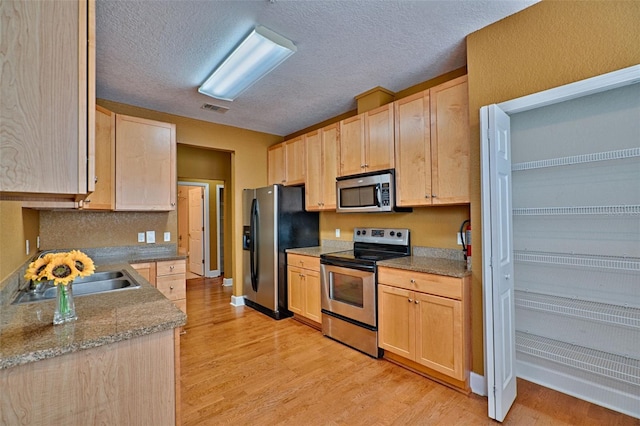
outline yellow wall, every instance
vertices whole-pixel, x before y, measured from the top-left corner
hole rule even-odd
[[[37,252],[36,243],[39,227],[39,215],[37,211],[28,209],[22,209],[20,201],[0,201],[0,283],[19,268]],[[30,241],[30,253],[26,254],[26,240]]]
[[[469,206],[449,206],[421,208],[414,208],[413,213],[366,214],[323,212],[320,216],[321,239],[353,241],[353,227],[369,227],[408,228],[411,232],[411,246],[419,246],[456,249],[463,249],[457,243],[457,233],[462,222],[469,218]],[[335,238],[335,228],[340,228],[341,238]]]
[[[566,2],[544,1],[469,35],[467,39],[467,60],[470,103],[470,119],[472,143],[472,198],[471,219],[473,226],[473,316],[473,370],[481,375],[484,371],[481,263],[480,212],[480,156],[479,107],[512,99],[640,63],[640,2],[628,1],[576,1]]]
[[[265,186],[267,182],[267,147],[283,140],[281,136],[272,135],[163,113],[100,99],[96,103],[117,113],[174,123],[176,124],[176,136],[178,144],[183,144],[197,147],[213,149],[228,152],[231,157],[231,180],[225,188],[233,214],[226,218],[233,230],[229,236],[230,240],[231,269],[225,269],[225,277],[234,279],[234,295],[242,295],[242,246],[236,242],[242,240],[242,189]],[[172,217],[172,227],[177,230],[177,216]]]

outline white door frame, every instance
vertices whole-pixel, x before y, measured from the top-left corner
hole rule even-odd
[[[205,277],[216,277],[220,275],[219,270],[211,270],[210,259],[210,244],[209,231],[210,227],[209,214],[209,202],[210,192],[208,183],[187,181],[178,181],[178,185],[199,186],[204,187],[204,229],[205,227],[204,235],[204,252],[203,252],[205,264],[204,269]]]
[[[485,226],[491,219],[491,181],[497,178],[489,173],[492,153],[489,149],[488,135],[492,133],[488,126],[488,116],[485,112],[489,105],[481,109],[480,119],[481,131],[481,150],[483,154],[481,167],[482,181],[482,198],[483,226],[482,233],[483,255],[482,263],[483,271],[484,329],[485,359],[485,372],[489,386],[488,392],[488,413],[490,418],[503,419],[506,415],[509,407],[502,407],[504,412],[496,412],[496,402],[502,399],[500,386],[494,386],[497,378],[495,362],[497,357],[504,360],[507,354],[502,352],[498,357],[493,351],[501,349],[493,346],[494,339],[504,338],[501,325],[493,322],[494,313],[499,307],[494,305],[493,293],[498,290],[498,283],[494,282],[492,271],[491,247],[492,231],[491,226]],[[494,105],[508,115],[526,111],[633,84],[640,82],[640,64],[544,91]],[[515,366],[515,355],[512,362]]]
[[[220,192],[225,188],[224,184],[216,184],[216,204],[217,208],[216,223],[216,233],[217,249],[217,253],[218,277],[223,271],[223,266],[221,263],[221,254],[224,247],[223,243],[220,238],[221,228],[221,217],[223,213],[221,209],[221,201]]]

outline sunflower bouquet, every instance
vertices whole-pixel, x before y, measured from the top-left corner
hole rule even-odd
[[[43,281],[53,281],[53,285],[66,285],[73,281],[75,278],[88,276],[94,274],[95,268],[92,259],[82,252],[77,250],[73,250],[69,252],[49,253],[37,259],[30,264],[25,274],[25,279],[30,280],[36,283]]]
[[[95,270],[95,266],[91,258],[81,251],[73,250],[69,252],[50,253],[43,256],[30,263],[25,274],[25,279],[30,280],[35,283],[39,283],[45,281],[52,281],[54,286],[58,287],[53,323],[60,324],[77,319],[71,284],[75,278],[88,276],[93,274]]]

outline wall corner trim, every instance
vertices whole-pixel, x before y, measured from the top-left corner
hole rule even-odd
[[[245,304],[244,300],[244,296],[231,296],[231,305],[236,307],[240,306],[244,306]]]
[[[471,389],[473,393],[482,396],[487,396],[487,383],[485,377],[471,371],[470,378],[470,383]]]
[[[223,286],[232,286],[233,284],[233,279],[231,278],[223,278]]]

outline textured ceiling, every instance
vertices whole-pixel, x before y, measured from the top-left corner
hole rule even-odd
[[[97,97],[172,114],[279,135],[286,135],[356,108],[354,97],[377,86],[396,92],[466,65],[465,39],[466,35],[529,6],[538,0],[399,1],[383,0],[303,1],[299,0],[226,1],[159,0],[96,0]],[[298,47],[295,54],[232,102],[220,101],[198,93],[197,88],[235,45],[257,25],[262,25],[290,39]],[[200,109],[205,102],[229,108],[225,114]]]

